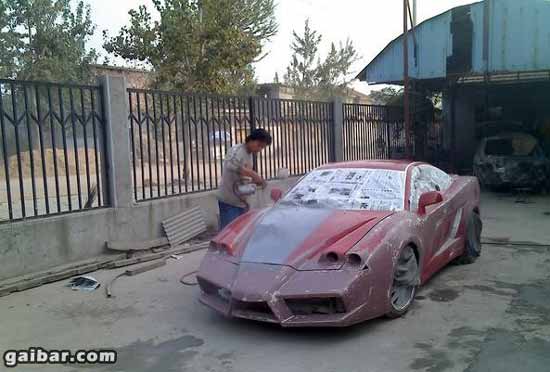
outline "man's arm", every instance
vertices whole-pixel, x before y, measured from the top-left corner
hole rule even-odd
[[[264,187],[266,185],[266,181],[256,172],[253,169],[245,167],[241,167],[240,170],[240,175],[244,177],[248,177],[252,178],[253,182],[260,186]]]
[[[248,166],[243,164],[242,158],[239,157],[238,151],[230,151],[227,157],[224,162],[224,166],[227,171],[238,172],[241,177],[248,177],[252,178],[253,182],[264,187],[266,183],[261,176]]]

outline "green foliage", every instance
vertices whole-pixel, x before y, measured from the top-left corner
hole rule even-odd
[[[401,87],[398,91],[395,87],[385,87],[379,90],[374,90],[370,92],[369,96],[372,100],[374,104],[385,105],[394,105],[403,106],[403,90]]]
[[[90,76],[89,65],[96,62],[97,55],[94,49],[86,50],[86,44],[93,33],[95,27],[91,20],[90,13],[90,6],[84,5],[83,1],[78,1],[73,8],[71,0],[2,0],[0,4],[0,68],[0,77],[14,78],[29,80],[43,80],[85,82],[89,80]]]
[[[160,16],[160,21],[153,21],[151,14],[145,6],[129,11],[130,23],[122,28],[117,36],[111,37],[104,31],[104,47],[107,51],[128,61],[140,61],[149,64],[155,72],[157,87],[193,91],[230,94],[252,89],[255,84],[252,63],[261,57],[263,43],[276,34],[277,28],[274,14],[275,6],[272,0],[154,0],[154,5]]]
[[[358,60],[358,54],[350,39],[348,39],[344,44],[340,43],[338,50],[333,42],[331,45],[331,49],[325,61],[319,65],[317,77],[318,77],[318,84],[321,91],[326,92],[331,95],[341,94],[345,89],[349,81],[351,65]]]
[[[338,49],[333,42],[330,50],[324,61],[319,57],[318,51],[322,36],[310,27],[309,20],[306,20],[303,35],[299,35],[294,30],[293,35],[294,39],[291,45],[293,52],[292,58],[290,64],[284,77],[285,83],[295,89],[298,95],[307,98],[326,98],[331,96],[345,94],[346,88],[350,80],[349,78],[351,65],[358,60],[358,54],[351,40],[347,39],[345,43],[339,43]]]
[[[306,20],[304,30],[303,36],[298,35],[294,30],[293,35],[294,39],[291,45],[293,52],[291,61],[284,78],[285,83],[297,89],[304,90],[309,90],[316,86],[317,81],[316,76],[315,60],[318,52],[318,48],[322,38],[316,31],[311,29],[309,25],[309,20]]]

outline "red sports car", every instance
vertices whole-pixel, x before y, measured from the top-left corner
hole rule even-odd
[[[201,291],[200,302],[228,316],[278,323],[284,327],[317,326],[347,326],[384,315],[391,317],[401,316],[408,310],[415,297],[416,288],[452,260],[470,264],[479,256],[481,248],[480,239],[482,225],[479,213],[479,185],[476,178],[450,175],[426,163],[403,161],[360,161],[329,164],[316,169],[305,176],[281,199],[271,208],[250,211],[230,224],[214,238],[202,262],[197,276]]]

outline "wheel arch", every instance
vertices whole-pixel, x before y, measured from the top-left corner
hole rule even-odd
[[[411,246],[413,250],[418,263],[420,264],[420,255],[418,247],[416,243],[411,241],[412,242],[408,242],[410,243],[404,245],[404,247],[408,245],[410,245]]]
[[[423,256],[421,248],[420,243],[415,239],[411,237],[410,239],[406,240],[405,241],[401,246],[400,250],[399,251],[403,250],[405,247],[409,246],[412,248],[416,258],[418,266],[418,272],[417,285],[421,285],[421,280],[423,269]]]

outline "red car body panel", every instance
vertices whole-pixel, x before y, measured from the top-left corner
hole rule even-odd
[[[390,294],[397,257],[405,246],[412,245],[418,257],[420,274],[416,281],[418,285],[425,283],[431,276],[455,258],[463,254],[465,247],[465,224],[471,212],[479,208],[479,186],[476,178],[453,176],[451,186],[442,192],[443,202],[428,207],[423,215],[409,211],[410,180],[413,167],[422,164],[403,161],[364,161],[324,165],[321,169],[340,168],[359,168],[400,170],[406,172],[405,185],[405,207],[403,212],[321,209],[276,205],[271,208],[250,211],[230,224],[212,240],[212,245],[202,261],[197,277],[202,291],[200,302],[228,316],[278,323],[284,326],[346,326],[383,315],[391,311]],[[324,310],[320,313],[302,313],[302,306],[313,303]],[[354,259],[352,266],[351,253]]]

